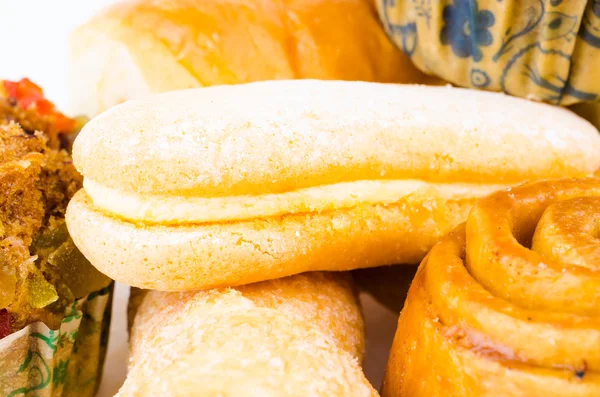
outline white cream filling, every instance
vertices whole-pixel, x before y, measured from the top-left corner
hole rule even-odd
[[[85,178],[84,187],[96,208],[130,221],[139,222],[171,224],[234,221],[298,213],[321,212],[335,209],[348,208],[366,204],[391,204],[410,194],[420,191],[427,195],[447,199],[479,197],[508,186],[506,185],[450,183],[432,183],[416,180],[371,180],[347,182],[304,188],[289,192],[259,195],[247,195],[216,197],[175,196],[147,194],[120,191],[102,185]]]

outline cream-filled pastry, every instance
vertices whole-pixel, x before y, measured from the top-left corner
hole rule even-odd
[[[156,95],[118,105],[89,122],[74,143],[74,164],[85,177],[84,188],[71,202],[66,218],[75,243],[97,268],[116,279],[144,289],[185,290],[245,284],[315,270],[345,270],[399,263],[417,263],[439,238],[465,219],[475,199],[498,189],[531,180],[557,177],[589,175],[600,167],[600,137],[593,126],[567,110],[498,94],[454,88],[351,82],[303,80],[266,82],[195,89]]]

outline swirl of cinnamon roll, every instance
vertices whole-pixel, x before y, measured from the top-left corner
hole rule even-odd
[[[600,396],[600,209],[600,178],[543,181],[497,192],[477,202],[466,223],[457,228],[433,248],[421,264],[400,317],[383,384],[383,396]]]

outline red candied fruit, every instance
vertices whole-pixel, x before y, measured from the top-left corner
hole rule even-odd
[[[0,309],[0,339],[1,339],[10,334],[11,334],[11,326],[10,315],[7,311],[6,309],[2,309],[1,311]]]
[[[57,130],[63,132],[67,132],[72,131],[75,126],[75,121],[58,111],[52,102],[45,98],[43,91],[39,86],[32,82],[28,78],[24,78],[16,82],[6,80],[2,81],[7,98],[13,98],[21,108],[29,110],[33,109],[38,115],[50,117]]]

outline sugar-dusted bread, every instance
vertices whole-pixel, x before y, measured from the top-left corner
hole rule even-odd
[[[364,347],[364,324],[351,279],[347,274],[314,272],[235,288],[183,293],[149,291],[137,311],[131,335],[131,356],[128,377],[118,395],[130,397],[145,396],[257,396],[322,396],[357,397],[378,395],[366,379],[360,365]]]

